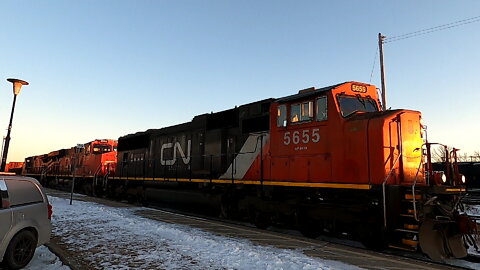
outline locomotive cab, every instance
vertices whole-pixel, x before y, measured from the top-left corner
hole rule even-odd
[[[326,224],[324,218],[334,216],[334,220],[352,225],[356,223],[365,229],[358,234],[369,239],[361,240],[369,246],[378,247],[387,243],[391,247],[406,250],[417,250],[420,245],[423,251],[435,259],[466,256],[462,238],[463,233],[458,230],[458,212],[455,208],[463,188],[452,188],[451,181],[445,181],[440,186],[426,177],[425,169],[427,158],[424,153],[428,144],[423,134],[420,112],[409,110],[380,110],[380,103],[375,86],[356,82],[348,82],[319,89],[313,88],[302,90],[297,94],[276,100],[271,107],[269,157],[265,170],[272,181],[285,182],[297,182],[303,186],[318,188],[314,196],[323,203],[311,203],[308,220],[316,220],[317,224]],[[326,206],[329,201],[341,209],[323,216],[326,210],[316,210]],[[368,212],[369,220],[361,219]]]
[[[356,187],[369,187],[373,184],[381,184],[393,166],[400,168],[399,164],[407,163],[416,170],[421,159],[422,140],[420,136],[420,113],[406,110],[396,111],[380,112],[380,105],[375,86],[354,82],[350,82],[319,89],[308,89],[300,91],[299,94],[280,99],[271,106],[271,179],[281,181],[287,179],[298,181],[361,185]],[[409,142],[402,144],[397,136],[399,127],[399,116],[408,123],[407,134],[403,136]],[[398,151],[410,152],[397,164],[393,164]],[[412,170],[407,170],[402,172],[411,183]],[[392,181],[398,184],[402,181],[394,175],[400,175],[395,171]],[[404,145],[404,149],[399,150],[399,145]]]

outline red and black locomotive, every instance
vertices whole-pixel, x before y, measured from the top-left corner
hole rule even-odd
[[[296,227],[306,235],[315,236],[321,233],[346,234],[371,247],[380,248],[388,245],[395,248],[410,250],[420,249],[434,259],[466,256],[464,241],[476,226],[459,210],[460,200],[465,190],[458,170],[433,171],[429,165],[429,148],[431,144],[426,141],[420,112],[408,110],[392,110],[382,111],[375,86],[356,82],[347,82],[318,89],[311,88],[281,99],[267,99],[219,112],[195,116],[191,122],[169,127],[144,131],[119,138],[115,174],[110,174],[102,189],[112,196],[122,196],[143,201],[158,201],[219,208],[223,216],[240,218],[249,217],[259,228],[273,224],[287,224]],[[25,174],[34,174],[36,165],[30,167],[26,158]],[[452,160],[446,167],[453,168],[456,160]]]
[[[117,155],[117,141],[108,139],[98,139],[93,141],[70,148],[53,151],[47,154],[29,157],[25,159],[23,173],[27,175],[35,175],[45,186],[51,186],[58,184],[58,180],[65,180],[76,176],[81,186],[88,190],[92,189],[91,183],[97,184],[100,179],[102,184],[106,183],[106,177],[115,175]]]

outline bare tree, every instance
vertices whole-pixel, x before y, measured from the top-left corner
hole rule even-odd
[[[469,158],[468,153],[464,152],[465,153],[457,153],[457,161],[460,162],[468,162],[470,157]]]
[[[431,152],[432,162],[445,162],[445,158],[448,152],[449,153],[452,149],[452,147],[447,147],[447,149],[445,149],[445,147],[441,145],[436,145],[432,150]]]
[[[478,151],[474,151],[472,156],[470,156],[470,161],[473,162],[480,162],[480,151],[476,150]]]
[[[445,162],[446,152],[451,153],[453,149],[453,147],[449,147],[448,145],[446,150],[445,147],[441,145],[435,145],[432,149],[431,154],[432,158],[432,162]],[[460,162],[480,162],[480,151],[473,151],[473,155],[469,155],[468,153],[457,152],[457,161]]]

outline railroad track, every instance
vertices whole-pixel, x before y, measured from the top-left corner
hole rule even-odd
[[[316,248],[318,247],[329,250],[333,248],[335,251],[344,251],[347,256],[366,256],[363,254],[370,254],[366,257],[374,260],[376,256],[386,256],[400,264],[391,268],[382,265],[381,269],[451,269],[455,268],[470,269],[480,269],[480,257],[470,255],[464,259],[450,260],[444,263],[433,261],[419,253],[406,252],[390,249],[382,251],[374,251],[367,249],[359,242],[331,237],[325,236],[321,236],[315,239],[312,239],[301,236],[300,232],[293,230],[287,230],[270,226],[268,230],[261,230],[246,222],[242,222],[231,220],[227,220],[215,217],[182,211],[177,209],[166,208],[157,205],[149,206],[149,207],[161,212],[184,217],[188,219],[194,219],[199,220],[204,223],[218,223],[222,227],[234,226],[235,230],[239,227],[249,232],[253,231],[257,233],[277,237],[294,242],[304,243]],[[190,226],[195,226],[196,222],[192,223],[182,223],[180,218],[152,218],[160,221],[178,224],[178,223]],[[397,261],[394,257],[417,261],[428,265],[427,267],[423,266],[418,266],[412,268],[411,263],[407,261]],[[369,265],[359,265],[347,261],[346,262],[368,269],[372,266],[377,265],[373,262]],[[238,231],[231,234],[229,233],[223,234],[227,236],[239,237]],[[292,248],[294,245],[280,245],[279,248]],[[339,258],[337,256],[327,257],[329,259]],[[325,258],[325,254],[317,255],[319,257]],[[144,215],[150,218],[151,212]],[[202,226],[198,226],[202,229],[209,229]],[[315,256],[315,252],[307,255]],[[372,269],[379,269],[377,266]]]
[[[470,190],[469,190],[464,198],[462,198],[462,202],[467,204],[474,205],[480,205],[480,189],[472,189]]]
[[[480,196],[467,196],[462,199],[462,201],[463,203],[471,205],[480,205]]]
[[[466,258],[469,260],[453,260],[446,263],[433,262],[420,254],[399,252],[394,250],[387,250],[383,252],[378,252],[365,249],[358,242],[348,241],[326,237],[311,239],[300,236],[299,232],[271,227],[267,230],[261,230],[245,222],[226,220],[206,215],[189,213],[181,210],[162,207],[157,204],[149,208],[142,208],[135,212],[140,216],[168,223],[185,225],[227,237],[243,238],[260,245],[266,245],[284,249],[300,249],[308,256],[331,260],[340,261],[367,269],[456,269],[460,268],[467,269],[480,269],[480,259],[474,258]],[[116,207],[127,207],[124,203],[93,197],[83,196],[76,196],[77,200],[89,201]],[[58,191],[53,191],[50,195],[54,196],[67,197],[68,194]]]

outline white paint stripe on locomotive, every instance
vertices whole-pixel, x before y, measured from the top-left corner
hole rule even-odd
[[[232,179],[232,167],[234,171],[233,178],[237,180],[239,179],[243,179],[245,175],[259,154],[262,146],[263,148],[269,139],[269,133],[257,133],[255,134],[250,134],[241,149],[239,154],[237,154],[234,160],[224,174],[219,179]],[[262,141],[264,145],[260,146],[260,141]],[[263,136],[263,139],[260,139],[260,136]]]

